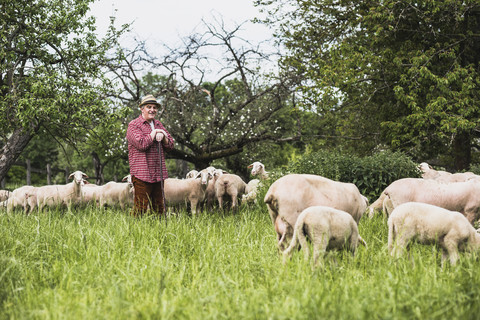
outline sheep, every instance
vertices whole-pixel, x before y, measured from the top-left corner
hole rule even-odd
[[[251,171],[252,176],[256,176],[259,175],[261,179],[266,180],[264,179],[268,179],[269,175],[267,171],[265,171],[265,166],[260,162],[257,161],[248,166],[249,169],[253,169]]]
[[[304,252],[305,259],[309,260],[310,252],[307,240],[307,236],[313,244],[314,258],[314,264],[317,265],[319,256],[324,255],[327,250],[338,250],[344,248],[349,249],[354,256],[359,240],[366,248],[366,243],[359,234],[357,224],[351,215],[344,211],[324,206],[312,206],[302,211],[298,217],[295,224],[293,236],[289,247],[283,252],[284,262],[291,256],[292,252],[299,244]]]
[[[213,171],[208,168],[212,168],[214,167],[210,167],[203,170],[210,171],[212,176],[212,177],[206,189],[204,203],[207,210],[212,210],[213,206],[213,203],[216,201],[215,183],[219,177],[227,172],[221,169],[213,169]]]
[[[36,207],[36,187],[32,186],[22,186],[12,191],[9,197],[6,201],[7,212],[12,212],[15,208],[19,207],[23,208],[25,215],[33,211]]]
[[[197,170],[193,170],[189,171],[186,175],[186,179],[196,178],[195,177],[197,176],[198,172]]]
[[[8,199],[11,193],[10,191],[6,190],[0,190],[0,201],[2,201],[2,202]]]
[[[410,241],[416,239],[420,244],[438,243],[442,249],[442,267],[445,260],[449,258],[450,264],[454,266],[459,258],[459,251],[472,251],[480,249],[480,236],[466,218],[459,212],[452,211],[429,204],[414,202],[408,202],[400,205],[393,210],[388,220],[388,249],[391,256],[398,257],[407,247]]]
[[[36,188],[36,193],[38,212],[42,211],[45,206],[51,207],[62,206],[66,206],[70,212],[72,207],[72,206],[80,202],[82,193],[81,192],[81,187],[83,179],[88,177],[86,174],[80,171],[76,171],[69,175],[69,179],[73,179],[72,182],[65,185],[47,185]]]
[[[450,183],[453,182],[461,182],[466,181],[472,179],[480,179],[480,176],[477,175],[471,172],[455,173],[454,174],[444,171],[437,170],[433,169],[430,165],[423,161],[419,166],[419,168],[422,172],[422,178],[427,179],[433,179],[440,182]]]
[[[320,176],[308,174],[289,174],[275,181],[269,188],[265,196],[264,201],[267,205],[268,210],[273,224],[275,225],[277,219],[283,219],[292,228],[285,228],[288,230],[293,229],[298,216],[306,207],[322,205],[345,211],[352,215],[353,218],[357,224],[367,207],[366,202],[355,185],[351,183],[345,183],[331,180]],[[278,248],[282,251],[284,250],[285,242],[290,240],[293,234],[291,233],[284,235],[277,232]]]
[[[223,174],[215,181],[215,193],[219,204],[219,208],[223,209],[223,202],[224,198],[229,198],[231,201],[231,208],[234,212],[238,210],[238,197],[244,195],[247,184],[237,175],[233,174]]]
[[[117,183],[119,182],[109,182],[101,187],[98,193],[98,197],[99,205],[102,208],[106,206],[119,206],[123,210],[127,206],[133,206],[133,194],[134,190],[130,174],[121,179],[128,182]]]
[[[165,180],[164,189],[166,202],[168,206],[172,205],[186,203],[190,203],[191,210],[192,214],[196,214],[199,209],[201,204],[205,198],[205,192],[211,176],[208,172],[201,170],[195,178],[187,179],[181,179],[169,178]]]
[[[472,224],[480,217],[480,182],[473,180],[469,180],[464,182],[446,183],[439,182],[433,179],[411,178],[404,178],[395,181],[386,188],[382,193],[384,198],[383,203],[384,212],[388,216],[393,210],[396,207],[403,203],[410,202],[420,202],[435,205],[446,209],[463,213]]]
[[[242,197],[242,201],[241,202],[242,204],[251,203],[256,203],[257,199],[257,191],[260,184],[261,183],[259,179],[253,179],[248,182],[246,187],[245,189],[245,193]]]

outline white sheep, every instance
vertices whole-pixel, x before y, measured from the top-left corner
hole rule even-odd
[[[307,174],[289,174],[278,179],[270,186],[264,198],[266,204],[274,227],[278,223],[276,219],[283,219],[290,228],[283,228],[287,231],[293,229],[298,216],[302,211],[308,207],[315,206],[326,206],[349,212],[357,223],[367,208],[367,204],[365,199],[354,184],[335,181],[320,176]],[[292,236],[291,232],[285,235],[277,232],[278,247],[282,252]]]
[[[19,207],[23,208],[25,214],[29,213],[36,208],[36,187],[32,186],[22,186],[12,191],[9,197],[6,201],[7,212],[12,212],[15,208]]]
[[[268,179],[269,175],[267,171],[265,171],[265,166],[260,162],[257,161],[248,166],[249,169],[253,169],[251,171],[252,176],[257,176],[257,174],[260,178],[261,179]]]
[[[201,204],[205,198],[205,192],[212,176],[207,171],[202,170],[197,174],[196,178],[188,179],[181,179],[169,178],[165,180],[164,188],[166,201],[167,205],[170,206],[180,204],[190,204],[192,214],[196,214],[199,209]]]
[[[195,177],[197,176],[198,172],[197,170],[193,170],[189,171],[186,175],[186,179],[196,178]]]
[[[366,246],[366,244],[359,234],[357,224],[351,215],[344,211],[324,206],[313,206],[303,210],[298,217],[294,228],[292,240],[289,247],[283,252],[284,262],[291,256],[293,250],[297,248],[299,243],[304,253],[305,259],[309,260],[310,252],[307,237],[313,244],[314,260],[314,264],[317,265],[319,257],[324,255],[327,250],[338,250],[344,248],[349,249],[354,255],[359,242]]]
[[[436,170],[432,168],[432,166],[425,162],[421,162],[418,167],[422,173],[422,178],[427,179],[436,179],[440,177],[444,177],[452,174],[446,171]]]
[[[223,174],[216,180],[215,185],[215,191],[219,206],[219,208],[223,210],[223,202],[224,198],[231,200],[231,209],[235,212],[238,208],[238,202],[239,198],[245,193],[246,184],[238,175],[232,174]]]
[[[131,175],[127,175],[121,180],[127,182],[110,182],[100,187],[99,192],[97,193],[99,205],[102,208],[106,206],[114,207],[119,205],[122,210],[127,206],[132,206],[134,199],[134,190],[131,178]]]
[[[442,266],[447,257],[449,258],[451,265],[455,265],[459,257],[459,251],[472,251],[480,249],[480,236],[466,218],[461,213],[445,209],[429,204],[414,202],[409,202],[400,205],[393,210],[388,220],[388,226],[389,230],[388,239],[388,247],[390,254],[394,257],[398,257],[407,247],[409,242],[414,239],[423,244],[438,243],[442,249]]]
[[[205,169],[207,172],[211,172],[212,177],[206,189],[204,203],[207,210],[212,210],[214,202],[215,202],[217,198],[216,199],[215,183],[219,177],[227,172],[221,169],[216,169],[212,170],[210,169],[214,167],[210,167]]]
[[[51,207],[66,206],[70,212],[73,205],[77,205],[76,204],[81,202],[82,193],[81,192],[82,182],[84,178],[89,178],[86,174],[80,171],[76,171],[69,175],[69,179],[74,178],[72,182],[65,185],[47,185],[36,188],[36,194],[38,210],[39,212],[42,211],[45,206]]]
[[[8,199],[11,193],[10,191],[6,190],[0,190],[0,201],[2,201],[2,202]]]
[[[248,182],[246,187],[245,189],[245,193],[242,197],[242,199],[241,203],[243,204],[250,203],[256,203],[257,201],[257,191],[261,183],[259,179],[253,179]]]
[[[447,183],[443,183],[433,179],[411,178],[405,178],[394,181],[383,191],[384,197],[383,204],[384,212],[388,215],[392,212],[394,208],[403,203],[410,202],[420,202],[435,205],[453,211],[458,211],[465,215],[472,225],[480,216],[480,182],[474,180],[470,180],[463,182]]]

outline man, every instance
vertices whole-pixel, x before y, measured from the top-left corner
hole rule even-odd
[[[155,119],[160,105],[153,95],[147,95],[142,100],[139,106],[141,111],[141,115],[129,123],[126,136],[128,143],[129,161],[130,171],[134,188],[134,205],[131,214],[136,217],[143,215],[149,206],[153,214],[160,215],[164,213],[165,209],[163,189],[163,182],[168,176],[165,163],[164,151],[168,151],[174,148],[174,140],[160,121]]]

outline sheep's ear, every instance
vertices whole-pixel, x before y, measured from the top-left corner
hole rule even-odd
[[[84,173],[82,173],[82,177],[84,178],[88,178],[88,176]]]
[[[253,164],[251,164],[246,167],[249,169],[253,168]]]
[[[122,177],[122,182],[127,181],[128,181],[128,177],[130,177],[128,175],[126,176],[123,178]]]
[[[68,178],[68,179],[72,179],[74,175],[74,173],[71,173]]]
[[[195,177],[196,178],[200,178],[201,176],[201,172],[198,172]]]
[[[224,170],[222,170],[223,175],[224,174],[228,174],[228,172]]]

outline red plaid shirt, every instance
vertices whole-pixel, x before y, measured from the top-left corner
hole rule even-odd
[[[161,143],[162,147],[162,159],[160,159],[158,147],[159,143],[155,142],[150,136],[152,129],[150,124],[141,115],[129,123],[126,136],[128,143],[130,174],[143,181],[149,183],[154,183],[162,180],[168,178],[168,175],[165,163],[164,151],[168,151],[174,148],[174,140],[160,121],[154,119],[154,125],[155,129],[162,129],[167,132],[168,144]],[[161,174],[160,167],[163,173],[163,178]]]

